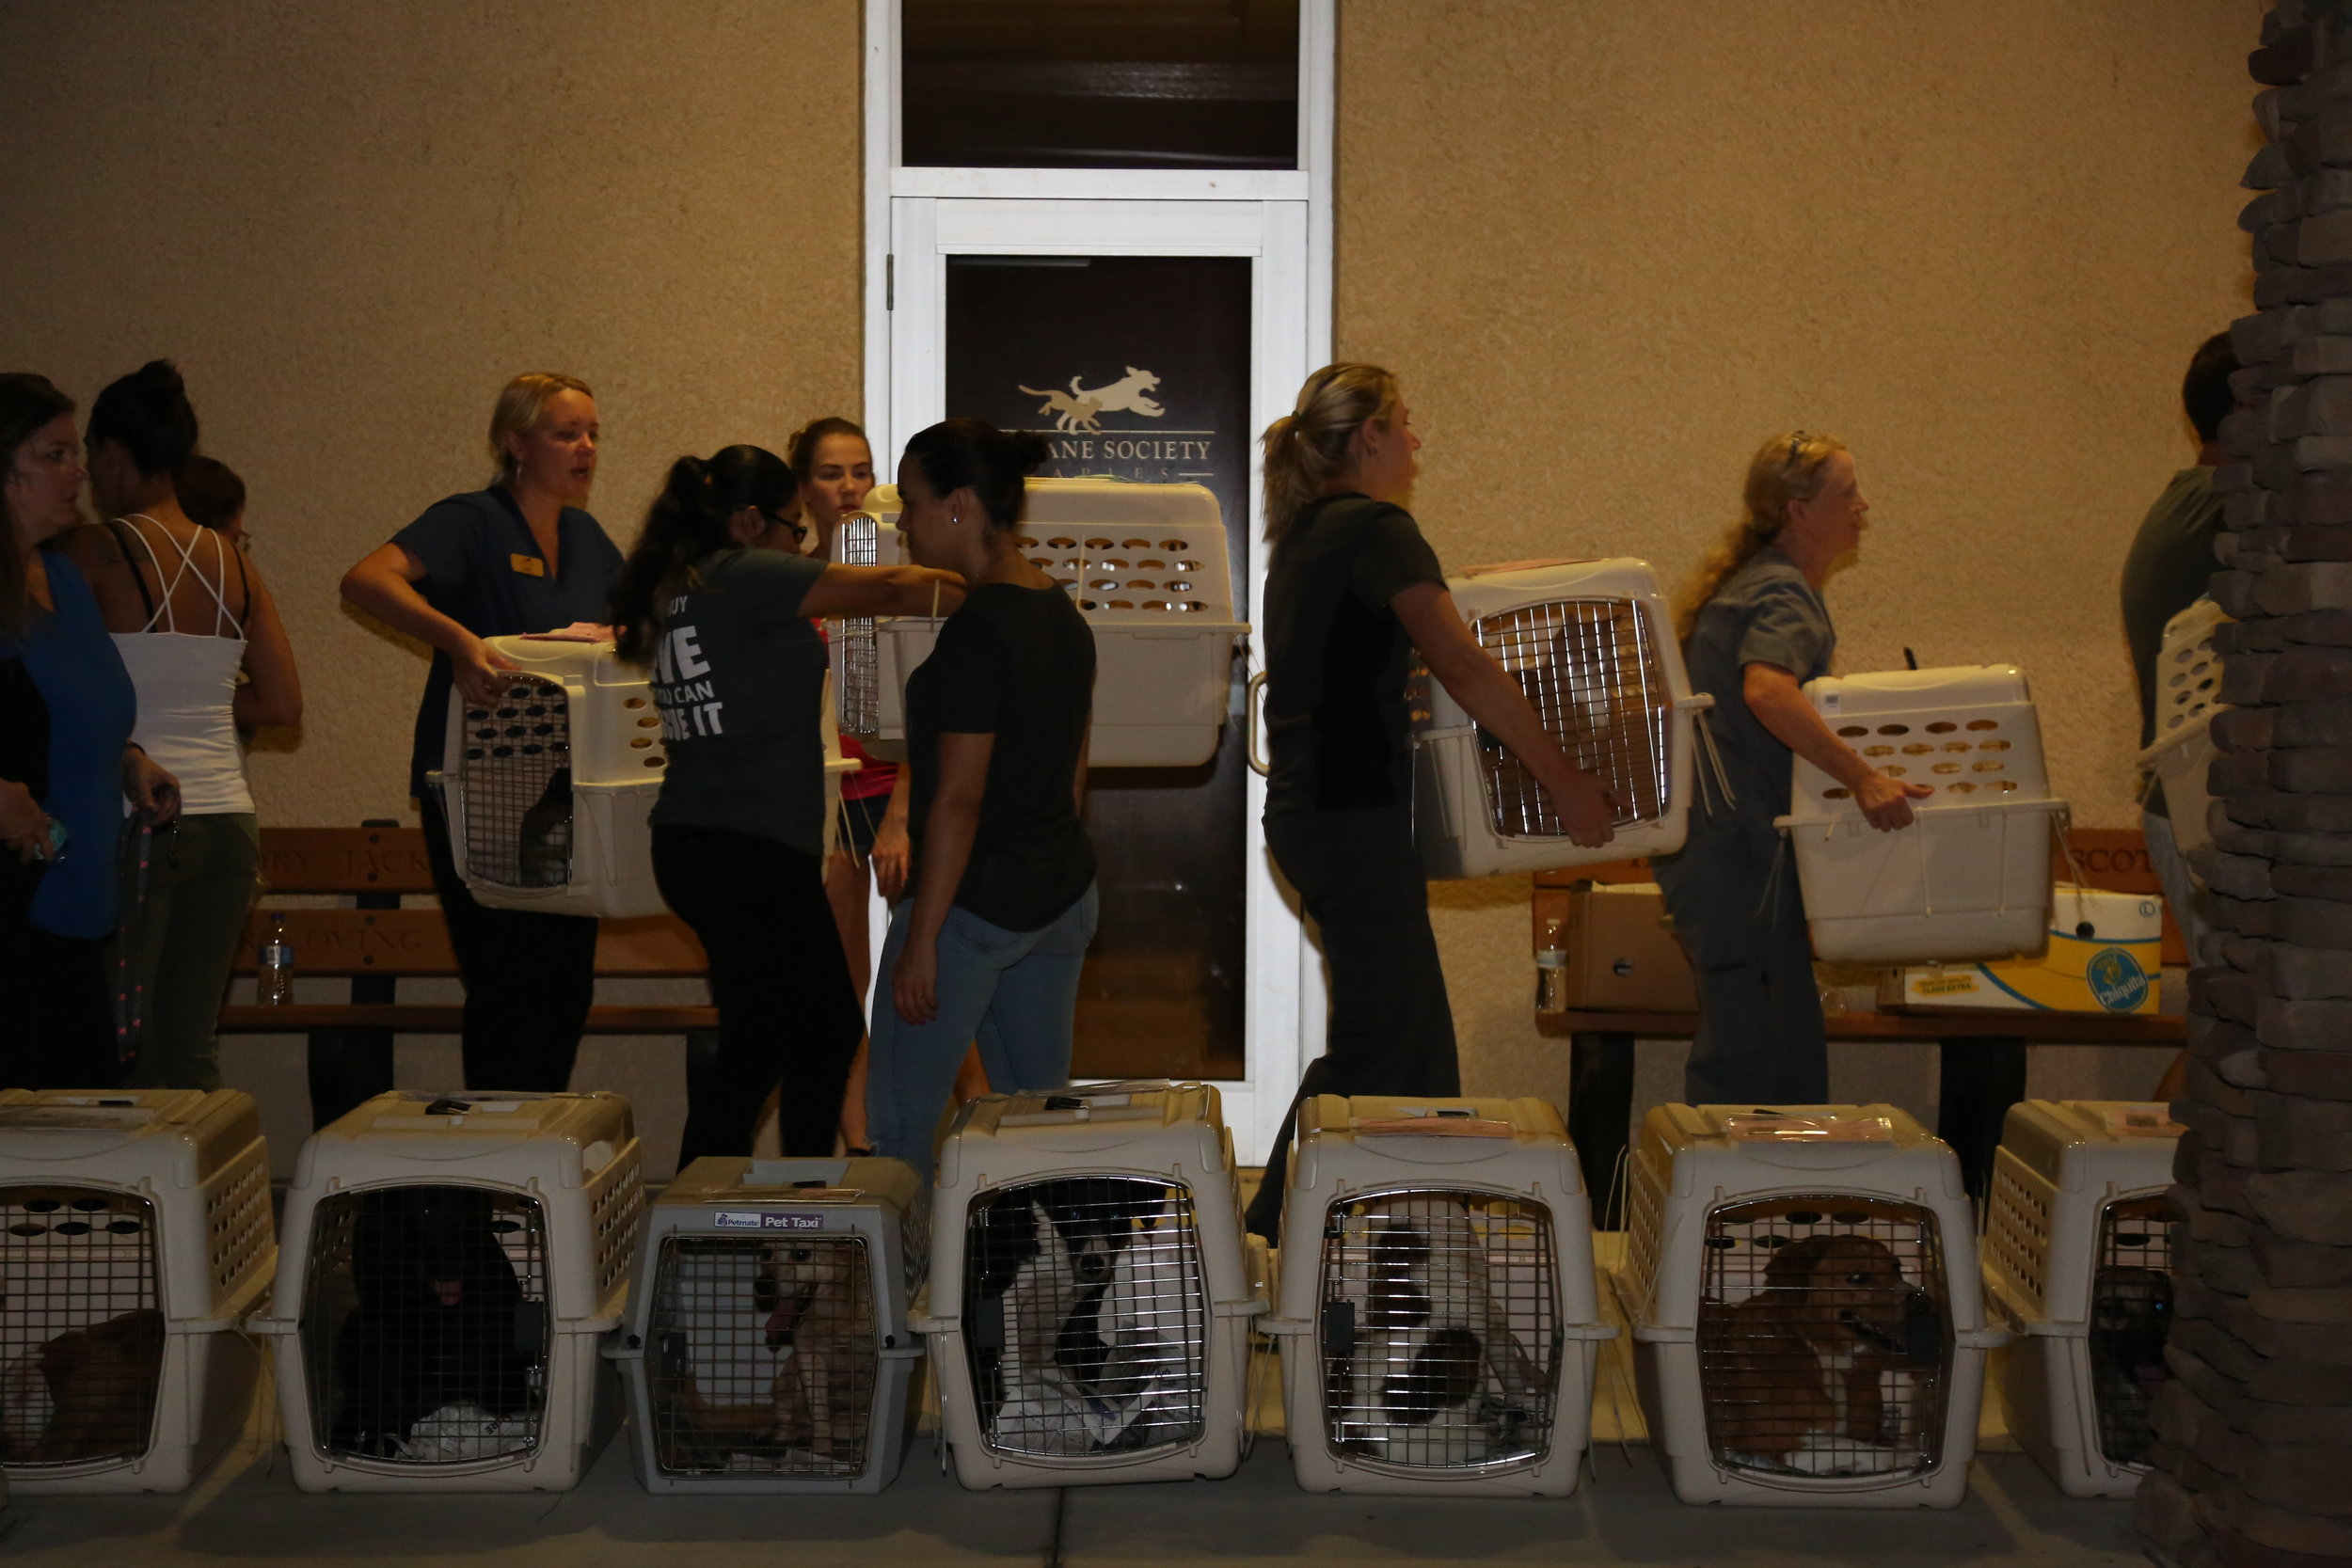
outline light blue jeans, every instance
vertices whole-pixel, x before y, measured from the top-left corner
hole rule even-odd
[[[1092,884],[1079,900],[1048,927],[1031,933],[1007,930],[959,908],[951,909],[938,941],[936,1014],[930,1023],[913,1024],[898,1017],[892,995],[896,963],[906,942],[914,900],[902,899],[895,911],[877,973],[869,1030],[867,1117],[876,1153],[906,1161],[928,1178],[934,1165],[934,1140],[967,1047],[977,1040],[992,1090],[1001,1093],[1057,1088],[1067,1085],[1073,1052],[1075,1004],[1083,958],[1098,926],[1099,891]]]

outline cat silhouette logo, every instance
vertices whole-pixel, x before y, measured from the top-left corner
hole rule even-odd
[[[1128,412],[1155,420],[1167,412],[1162,404],[1146,395],[1157,388],[1160,378],[1150,371],[1129,366],[1122,379],[1090,389],[1081,386],[1082,376],[1070,377],[1069,390],[1043,389],[1019,385],[1021,392],[1045,400],[1038,412],[1054,417],[1057,431],[1071,434],[1101,434],[1100,414]]]

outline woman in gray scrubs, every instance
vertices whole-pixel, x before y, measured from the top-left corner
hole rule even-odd
[[[1849,789],[1871,826],[1890,832],[1913,822],[1912,800],[1933,791],[1880,774],[1824,723],[1802,692],[1804,683],[1828,673],[1836,638],[1820,592],[1834,564],[1858,548],[1869,506],[1860,493],[1851,456],[1835,437],[1797,431],[1767,441],[1751,462],[1744,489],[1745,515],[1702,566],[1678,610],[1692,687],[1718,698],[1710,721],[1724,765],[1729,800],[1702,798],[1681,852],[1654,862],[1674,928],[1690,955],[1701,994],[1701,1020],[1686,1069],[1685,1099],[1693,1103],[1820,1103],[1830,1098],[1825,1036],[1801,891],[1772,820],[1790,810],[1793,752],[1804,755]]]

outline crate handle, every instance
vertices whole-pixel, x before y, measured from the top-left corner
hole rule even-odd
[[[1261,756],[1259,746],[1261,702],[1261,692],[1271,673],[1262,669],[1250,677],[1246,688],[1246,741],[1248,765],[1262,777],[1270,776],[1270,764]]]

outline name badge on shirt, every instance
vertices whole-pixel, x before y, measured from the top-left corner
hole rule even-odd
[[[510,567],[516,573],[542,578],[546,574],[546,563],[541,558],[514,552],[510,557]]]

